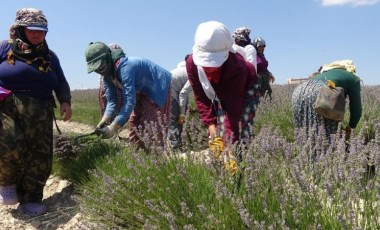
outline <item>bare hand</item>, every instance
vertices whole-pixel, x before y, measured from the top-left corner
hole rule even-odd
[[[177,120],[177,124],[178,124],[182,125],[185,121],[185,115],[181,114],[181,116],[180,114]]]
[[[63,121],[67,121],[71,119],[72,115],[71,105],[68,103],[62,103],[60,106],[60,114],[62,118],[63,116]]]
[[[270,74],[270,78],[269,76],[270,79],[269,79],[273,84],[275,82],[275,78],[273,74],[271,72]]]
[[[214,138],[216,135],[216,130],[217,132],[216,125],[210,125],[208,128],[208,133],[210,138]]]

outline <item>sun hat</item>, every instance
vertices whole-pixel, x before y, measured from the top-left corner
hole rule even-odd
[[[227,59],[230,51],[234,42],[230,32],[225,25],[219,22],[215,21],[210,21],[199,24],[194,37],[195,43],[192,50],[193,52],[193,59],[195,64],[200,66],[207,67],[220,67]]]
[[[90,73],[97,70],[102,64],[111,64],[110,60],[111,58],[111,51],[109,47],[105,44],[101,42],[90,42],[90,43],[85,51],[85,55],[87,64],[87,72]]]
[[[26,28],[30,30],[37,30],[46,31],[47,33],[48,29],[46,26],[27,26]]]
[[[18,10],[17,10],[16,14],[15,25],[18,26],[22,26],[27,28],[28,29],[33,30],[37,30],[48,31],[48,22],[45,16],[41,10],[33,8],[23,8]]]

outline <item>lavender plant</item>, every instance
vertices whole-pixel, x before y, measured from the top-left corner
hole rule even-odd
[[[293,91],[295,87],[294,85],[284,85],[280,86],[274,84],[273,89],[272,99],[268,98],[260,98],[260,103],[256,112],[255,125],[256,133],[260,131],[261,128],[268,125],[279,128],[283,134],[289,141],[293,141],[294,139],[293,133],[294,127],[292,120],[291,100],[291,96]]]
[[[380,94],[380,87],[362,87],[363,115],[359,125],[348,142],[340,130],[327,141],[325,134],[310,136],[303,129],[294,136],[294,129],[291,121],[290,98],[293,86],[277,86],[273,88],[274,96],[272,101],[262,101],[256,115],[256,135],[247,145],[227,146],[227,149],[238,151],[241,155],[236,174],[232,176],[224,170],[223,162],[212,158],[207,162],[199,161],[192,157],[195,151],[207,149],[205,129],[195,117],[186,121],[183,136],[183,148],[179,151],[169,151],[166,145],[158,145],[151,132],[166,134],[159,128],[142,131],[141,136],[150,148],[148,152],[137,151],[127,145],[104,149],[96,146],[91,149],[92,154],[99,157],[107,151],[107,155],[96,159],[84,179],[78,178],[80,195],[79,199],[83,213],[88,213],[91,218],[109,227],[128,229],[327,229],[380,229],[380,184],[378,169],[380,161],[379,151],[380,143],[379,101],[376,96]],[[76,164],[85,164],[85,160],[70,163],[72,167]]]

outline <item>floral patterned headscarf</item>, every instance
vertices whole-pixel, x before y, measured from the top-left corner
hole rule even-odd
[[[244,47],[245,46],[251,43],[250,34],[251,30],[247,27],[239,27],[234,31],[233,35],[232,35],[235,40],[235,43],[239,45]]]

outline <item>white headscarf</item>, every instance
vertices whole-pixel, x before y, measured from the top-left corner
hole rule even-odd
[[[210,82],[207,77],[205,72],[202,66],[197,66],[198,74],[200,82],[205,93],[207,97],[211,100],[217,99],[216,98],[216,94]]]
[[[219,22],[215,21],[210,21],[199,24],[196,33],[194,37],[195,43],[193,47],[193,60],[197,67],[199,79],[203,89],[205,93],[210,100],[216,99],[216,94],[212,86],[207,77],[203,67],[220,67],[227,59],[229,55],[229,52],[236,52],[232,47],[234,42],[230,32],[225,25]]]
[[[355,74],[356,73],[356,69],[355,65],[354,65],[352,60],[341,60],[339,61],[335,61],[329,64],[327,64],[323,65],[321,71],[319,72],[325,72],[332,69],[343,69],[347,70],[347,71]]]

